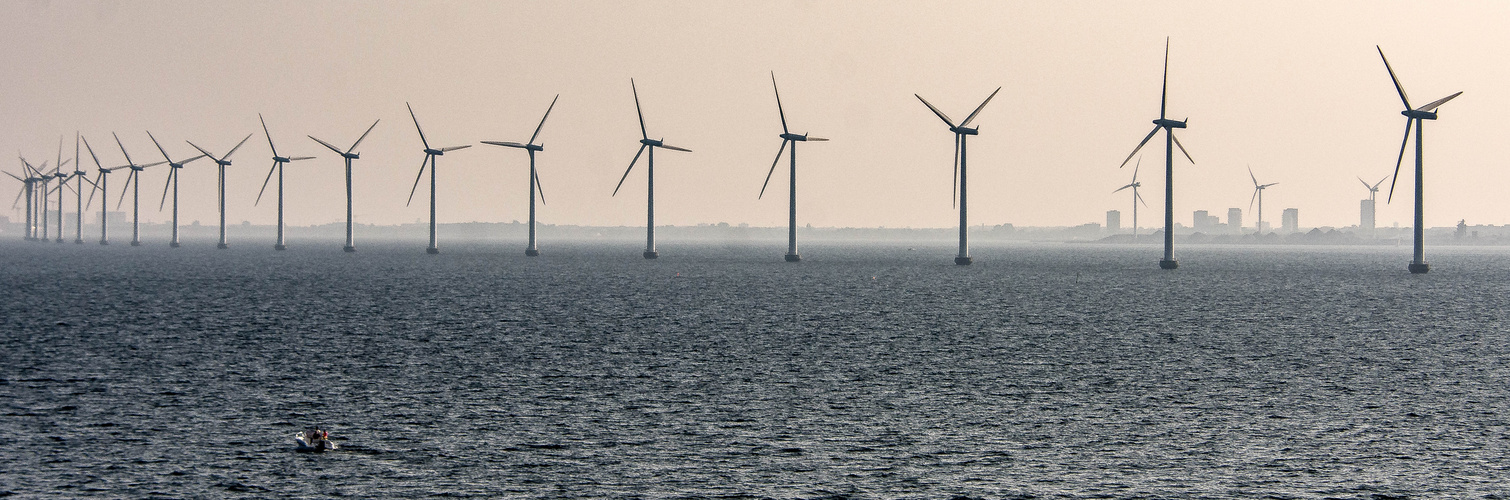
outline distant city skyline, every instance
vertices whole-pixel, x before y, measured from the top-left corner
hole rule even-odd
[[[778,228],[787,222],[787,206],[757,201],[758,187],[770,166],[769,135],[780,134],[768,73],[779,73],[789,120],[833,140],[823,148],[804,148],[798,194],[802,223],[820,227],[950,227],[959,221],[950,199],[947,134],[912,95],[923,94],[943,110],[972,108],[985,90],[1004,87],[979,120],[985,130],[970,143],[970,225],[1072,226],[1105,221],[1107,210],[1128,210],[1124,193],[1111,194],[1131,173],[1116,168],[1156,112],[1164,37],[1170,37],[1170,115],[1192,120],[1181,136],[1199,164],[1177,166],[1176,219],[1241,206],[1252,195],[1247,163],[1286,189],[1267,194],[1271,215],[1290,207],[1306,212],[1306,226],[1355,226],[1361,221],[1357,177],[1373,180],[1392,173],[1399,144],[1399,99],[1373,46],[1382,45],[1399,76],[1421,97],[1465,91],[1427,132],[1426,226],[1510,223],[1496,188],[1510,181],[1510,170],[1500,165],[1510,124],[1499,111],[1510,107],[1510,36],[1496,25],[1510,17],[1507,3],[1475,2],[1438,5],[1398,2],[876,3],[795,2],[774,4],[663,2],[657,8],[603,3],[375,2],[30,2],[0,4],[0,48],[14,73],[1,109],[0,146],[41,164],[78,130],[98,146],[114,131],[134,156],[153,157],[150,131],[174,158],[196,152],[183,141],[223,148],[260,129],[257,112],[278,126],[280,154],[320,158],[286,167],[286,219],[291,227],[345,222],[344,175],[340,158],[302,135],[351,139],[381,118],[354,165],[356,221],[365,224],[401,224],[429,218],[427,205],[404,206],[419,138],[408,122],[405,100],[424,110],[426,133],[460,144],[529,134],[544,102],[559,93],[561,99],[540,139],[552,152],[539,158],[540,183],[551,187],[550,204],[539,208],[541,223],[594,226],[644,225],[644,189],[608,196],[630,158],[622,144],[640,138],[627,81],[638,80],[651,129],[694,151],[657,169],[657,224],[726,223]],[[528,158],[499,149],[475,149],[442,161],[440,223],[526,221],[528,191],[517,179]],[[227,170],[227,225],[276,223],[275,205],[253,206],[270,151],[253,140]],[[195,161],[180,171],[180,220],[212,224],[217,216],[214,163]],[[1377,226],[1410,225],[1409,181],[1403,174],[1393,203],[1377,205]],[[161,198],[168,168],[141,172],[145,199]],[[1153,228],[1164,201],[1154,196],[1139,225]],[[142,222],[167,223],[172,213],[145,204]],[[113,148],[96,148],[107,168],[127,163]],[[1163,191],[1163,176],[1144,175],[1144,190]],[[113,182],[109,197],[114,205],[125,183]],[[3,212],[19,222],[24,208]],[[7,179],[5,196],[22,187]],[[1420,22],[1451,29],[1415,29]],[[21,173],[14,159],[3,170]]]

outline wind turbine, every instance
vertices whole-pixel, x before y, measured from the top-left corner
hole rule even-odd
[[[63,142],[63,137],[60,136],[57,165],[52,175],[57,181],[59,185],[55,189],[58,193],[57,215],[58,213],[57,231],[55,239],[55,243],[63,243],[64,220],[63,203],[63,191],[66,186],[66,182],[69,177],[75,174],[62,171],[61,168],[73,160],[65,160],[61,158]]]
[[[1424,259],[1423,232],[1424,228],[1423,211],[1423,159],[1422,130],[1424,126],[1424,120],[1437,120],[1436,108],[1462,94],[1460,91],[1417,108],[1412,108],[1407,96],[1380,48],[1376,46],[1398,93],[1406,109],[1400,112],[1407,118],[1407,125],[1399,154],[1389,197],[1386,202],[1391,201],[1394,188],[1413,124],[1416,129],[1416,172],[1414,219],[1414,244],[1413,259],[1408,268],[1412,274],[1422,274],[1429,272],[1429,265]]]
[[[75,192],[76,194],[76,235],[75,244],[83,244],[82,233],[84,204],[82,184],[87,181],[87,172],[82,169],[82,165],[80,159],[80,143],[81,135],[76,131],[76,150],[73,162],[75,166],[75,171],[70,175],[77,179]]]
[[[254,206],[260,203],[260,199],[275,169],[279,176],[278,193],[278,209],[277,240],[274,246],[275,250],[285,250],[284,200],[283,179],[283,165],[288,162],[311,159],[315,157],[287,157],[279,156],[266,126],[265,121],[259,113],[259,117],[273,154],[273,165],[265,179]]]
[[[1146,207],[1146,201],[1144,201],[1138,191],[1142,184],[1137,179],[1138,172],[1140,168],[1141,157],[1136,165],[1134,174],[1130,183],[1119,188],[1113,191],[1113,193],[1128,189],[1132,189],[1132,240],[1136,242],[1138,227],[1137,221],[1138,205],[1140,202]]]
[[[978,135],[978,128],[968,128],[967,126],[993,97],[1000,91],[1000,86],[963,121],[957,125],[949,118],[919,95],[914,95],[935,114],[950,127],[950,131],[954,133],[956,150],[955,161],[955,173],[958,186],[957,199],[960,212],[959,245],[958,254],[955,259],[956,265],[970,265],[972,260],[968,253],[966,189],[966,165],[967,137],[971,135]]]
[[[1124,167],[1140,149],[1162,129],[1166,132],[1166,198],[1164,248],[1163,258],[1159,262],[1161,269],[1177,269],[1179,263],[1174,259],[1173,252],[1174,215],[1173,208],[1173,150],[1176,145],[1193,165],[1193,160],[1174,134],[1173,130],[1186,128],[1188,121],[1174,121],[1166,118],[1168,62],[1169,42],[1166,37],[1166,50],[1164,64],[1163,88],[1161,96],[1160,118],[1153,121],[1155,126],[1118,168]]]
[[[637,113],[642,131],[641,145],[611,196],[615,196],[640,156],[648,147],[649,151],[647,158],[647,183],[648,187],[647,204],[647,239],[646,248],[642,255],[646,259],[654,259],[658,257],[654,244],[654,174],[653,165],[654,149],[659,148],[687,152],[691,152],[691,150],[665,144],[662,140],[650,140],[644,123],[643,114],[637,96],[637,91],[633,79],[631,79],[632,90],[635,100]]]
[[[94,187],[85,207],[92,205],[93,192],[100,191],[102,199],[101,224],[101,234],[100,245],[108,245],[108,182],[107,175],[118,169],[130,167],[130,165],[106,168],[101,165],[96,154],[92,150],[92,146],[87,142],[87,138],[81,138],[86,148],[90,153],[92,158],[97,167],[97,174],[96,181],[90,181]]]
[[[1380,188],[1379,187],[1383,181],[1390,178],[1387,176],[1376,183],[1371,185],[1365,181],[1360,177],[1357,178],[1369,192],[1370,197],[1369,199],[1370,203],[1375,201],[1376,195]]]
[[[161,211],[166,201],[170,186],[173,194],[174,206],[172,212],[172,225],[170,247],[175,248],[180,247],[178,227],[178,185],[179,171],[188,163],[207,156],[202,154],[175,163],[149,131],[147,133],[165,159],[170,168],[169,174],[165,184],[165,189],[160,202],[159,210]]]
[[[117,136],[113,133],[115,139],[127,160],[127,166],[130,170],[125,181],[126,186],[118,202],[117,210],[124,201],[126,188],[132,188],[133,206],[133,217],[131,246],[140,246],[139,233],[139,205],[140,177],[142,171],[146,168],[163,164],[167,162],[158,162],[142,165],[135,164]]]
[[[535,141],[559,96],[559,93],[553,100],[528,143],[524,144],[513,142],[487,141],[480,141],[485,144],[525,149],[528,154],[530,162],[529,199],[528,244],[525,252],[527,256],[538,256],[539,254],[536,244],[536,216],[535,199],[537,187],[540,192],[541,204],[545,203],[543,189],[540,185],[535,165],[535,153],[543,150],[543,145],[536,145]]]
[[[40,185],[40,190],[34,190],[33,202],[37,204],[38,208],[34,213],[34,219],[31,223],[35,226],[32,231],[33,241],[45,241],[49,239],[48,232],[48,200],[50,192],[47,186],[53,177],[53,173],[44,172],[47,166],[47,162],[43,162],[40,168],[33,167],[35,182]]]
[[[779,91],[772,71],[772,81],[782,125],[784,131],[780,135],[782,142],[775,159],[769,171],[758,199],[763,198],[763,194],[787,145],[791,144],[790,158],[789,229],[789,242],[788,251],[784,258],[788,262],[799,262],[801,258],[797,251],[796,227],[796,143],[810,141],[821,142],[829,139],[817,137],[811,137],[807,134],[793,134],[789,131],[779,97]]]
[[[222,157],[217,157],[206,150],[188,141],[190,145],[218,164],[219,232],[219,239],[217,245],[218,249],[228,249],[225,230],[225,167],[232,165],[230,158],[253,134],[249,134]]]
[[[4,173],[24,184],[16,199],[18,202],[24,196],[26,200],[26,221],[24,235],[24,241],[31,241],[34,229],[32,223],[34,215],[33,213],[34,205],[33,199],[34,191],[34,185],[36,178],[33,174],[30,167],[24,159],[21,159],[24,178],[8,172]],[[13,201],[13,209],[15,204]]]
[[[1261,236],[1263,234],[1262,213],[1262,197],[1263,191],[1267,188],[1279,183],[1260,184],[1257,180],[1249,166],[1248,169],[1254,185],[1254,192],[1252,197],[1250,197],[1250,210],[1252,210],[1254,201],[1256,198],[1258,210],[1256,226],[1257,230],[1257,234]]]
[[[1359,176],[1358,179],[1369,192],[1369,198],[1366,200],[1367,204],[1367,217],[1365,220],[1360,214],[1360,231],[1365,229],[1371,233],[1375,228],[1376,212],[1376,197],[1380,185],[1390,177],[1386,176],[1376,183],[1371,185],[1365,181]]]
[[[352,174],[352,160],[359,158],[359,153],[353,153],[356,148],[380,120],[377,120],[367,129],[351,147],[343,151],[326,142],[312,136],[308,137],[342,156],[345,162],[347,209],[346,241],[343,251],[348,252],[355,252],[353,233]]]
[[[428,254],[438,254],[436,227],[436,174],[435,157],[442,155],[447,152],[471,147],[471,145],[466,145],[447,147],[437,149],[429,146],[411,106],[406,102],[408,108],[424,146],[425,156],[410,195],[406,207],[410,203],[420,180],[423,176],[427,162],[431,173],[430,180],[430,210],[429,241]]]

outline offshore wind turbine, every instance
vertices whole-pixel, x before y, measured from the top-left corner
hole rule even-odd
[[[86,148],[90,153],[92,158],[97,167],[96,181],[90,181],[93,186],[89,199],[86,203],[86,207],[92,204],[92,199],[95,192],[100,190],[102,199],[101,224],[101,234],[100,245],[109,245],[108,234],[108,174],[116,170],[127,167],[130,165],[106,168],[101,165],[99,160],[86,138],[81,138]]]
[[[1140,202],[1146,207],[1146,203],[1137,190],[1141,187],[1141,182],[1137,181],[1137,177],[1141,162],[1141,157],[1135,166],[1134,174],[1130,183],[1119,188],[1113,191],[1113,193],[1132,188],[1132,240],[1136,242],[1138,228],[1137,221],[1138,205]]]
[[[36,183],[40,185],[40,189],[35,191],[33,200],[37,205],[36,216],[32,223],[35,227],[33,231],[33,241],[45,241],[49,239],[48,232],[48,204],[49,192],[48,185],[53,178],[53,173],[45,172],[48,163],[44,161],[39,168],[33,167]]]
[[[1253,197],[1250,197],[1250,210],[1252,210],[1254,201],[1256,198],[1258,210],[1256,226],[1258,235],[1263,235],[1262,212],[1262,195],[1265,189],[1279,183],[1260,184],[1252,172],[1251,165],[1248,169],[1254,185],[1254,190]]]
[[[1186,128],[1188,119],[1184,121],[1166,119],[1168,59],[1169,42],[1166,37],[1163,84],[1161,95],[1160,117],[1152,122],[1155,126],[1118,168],[1124,167],[1140,149],[1162,129],[1166,132],[1166,190],[1164,249],[1163,257],[1159,262],[1161,269],[1177,269],[1178,264],[1173,255],[1173,234],[1174,230],[1173,199],[1173,150],[1176,145],[1189,161],[1194,164],[1193,160],[1174,134],[1173,130]]]
[[[66,182],[72,173],[61,171],[62,167],[75,160],[65,160],[61,158],[63,142],[63,137],[60,136],[57,165],[52,175],[57,181],[58,185],[55,189],[58,193],[57,215],[58,213],[57,231],[55,237],[55,243],[63,243],[64,220],[63,201],[63,191],[66,187]]]
[[[433,254],[438,254],[436,227],[436,169],[435,158],[447,152],[472,147],[468,145],[437,148],[432,148],[428,143],[410,105],[406,102],[408,108],[424,146],[425,156],[410,195],[406,207],[411,201],[428,162],[430,173],[430,212],[429,235],[429,245],[426,253]]]
[[[800,262],[801,258],[797,251],[796,226],[796,156],[797,142],[813,141],[818,142],[827,141],[827,138],[812,137],[807,134],[793,134],[789,131],[779,97],[779,91],[772,71],[773,89],[775,93],[779,116],[781,120],[783,131],[780,135],[782,142],[775,159],[769,171],[758,199],[763,198],[763,194],[770,180],[786,146],[790,143],[791,147],[790,155],[789,204],[789,244],[785,260],[789,262]]]
[[[26,203],[25,229],[23,239],[26,241],[31,241],[33,237],[34,228],[32,223],[34,215],[33,211],[35,206],[33,201],[34,191],[34,184],[37,179],[24,159],[21,159],[24,178],[8,172],[4,172],[9,176],[21,182],[23,186],[17,197],[18,202],[24,195]],[[13,209],[15,204],[13,201]]]
[[[347,209],[346,240],[343,250],[348,253],[355,252],[353,228],[353,219],[352,160],[359,158],[360,154],[353,152],[360,143],[367,136],[380,120],[376,120],[359,138],[351,147],[343,151],[328,143],[310,135],[309,138],[339,154],[345,161],[345,169]]]
[[[548,108],[528,143],[522,144],[514,142],[490,141],[480,141],[485,144],[525,149],[528,154],[530,163],[529,195],[528,245],[525,252],[527,256],[538,256],[539,254],[536,244],[536,215],[535,200],[537,187],[540,192],[541,204],[545,204],[543,189],[539,182],[535,162],[535,153],[543,150],[543,144],[538,145],[534,143],[559,96],[559,93]]]
[[[168,191],[170,186],[173,194],[174,206],[172,210],[172,223],[170,247],[177,249],[180,245],[178,227],[178,185],[179,171],[188,163],[206,156],[201,154],[175,163],[149,131],[147,133],[170,167],[168,178],[165,182],[165,188],[160,202],[159,211],[161,211],[167,198]]]
[[[277,170],[279,181],[278,186],[278,203],[277,236],[274,248],[281,251],[286,249],[285,241],[283,171],[283,165],[289,162],[310,159],[315,157],[285,157],[278,154],[266,126],[265,121],[259,113],[259,120],[262,124],[272,152],[273,165],[265,179],[254,206],[260,203],[260,199],[274,171]]]
[[[76,149],[73,161],[76,170],[70,175],[77,179],[75,192],[76,194],[76,233],[75,244],[83,244],[82,233],[84,204],[82,184],[87,181],[87,172],[82,169],[82,164],[80,160],[80,143],[81,135],[76,131]]]
[[[1416,129],[1416,172],[1414,215],[1414,238],[1413,259],[1408,268],[1412,274],[1421,274],[1429,272],[1429,265],[1424,259],[1423,180],[1423,136],[1424,120],[1437,120],[1436,108],[1462,94],[1460,91],[1417,108],[1412,108],[1406,94],[1380,48],[1376,46],[1398,93],[1406,109],[1400,112],[1407,118],[1407,124],[1391,186],[1390,195],[1386,202],[1392,200],[1392,195],[1407,144],[1410,140],[1410,134],[1413,123]]]
[[[130,246],[140,246],[139,233],[139,209],[140,177],[141,173],[145,168],[160,165],[167,162],[157,162],[143,165],[135,164],[116,135],[112,133],[128,163],[126,167],[130,169],[125,181],[126,185],[118,202],[117,210],[124,200],[126,190],[132,187],[133,207],[132,240]]]
[[[999,87],[989,96],[963,121],[957,125],[949,118],[930,103],[917,94],[914,95],[921,101],[935,114],[950,127],[949,130],[955,134],[955,181],[951,186],[952,192],[957,187],[957,198],[960,216],[959,241],[958,253],[955,259],[956,265],[970,265],[972,260],[968,252],[967,223],[966,157],[967,147],[967,136],[978,135],[978,127],[970,128],[966,127],[984,107],[1002,89]]]
[[[643,114],[637,96],[637,89],[632,78],[631,81],[632,90],[635,100],[637,114],[642,131],[641,145],[611,196],[615,196],[640,156],[648,147],[649,151],[647,158],[647,183],[648,187],[647,204],[647,239],[646,248],[642,255],[646,259],[655,259],[659,257],[655,249],[654,242],[654,174],[653,165],[654,149],[659,148],[687,152],[691,152],[691,150],[665,144],[662,140],[650,140],[644,123]]]
[[[230,157],[254,134],[249,134],[222,157],[217,157],[206,150],[188,141],[190,145],[217,163],[218,171],[219,227],[219,239],[217,245],[218,250],[229,248],[226,242],[225,223],[225,167],[232,164]]]

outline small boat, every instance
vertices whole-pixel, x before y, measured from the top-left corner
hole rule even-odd
[[[295,440],[297,444],[297,451],[306,452],[320,452],[337,449],[337,445],[329,439],[328,431],[325,431],[318,428],[311,428],[295,434]]]

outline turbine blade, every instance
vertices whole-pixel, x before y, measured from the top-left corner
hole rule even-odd
[[[255,134],[250,133],[245,137],[223,157],[220,159],[223,161],[228,161],[233,154],[252,136]]]
[[[411,203],[419,182],[422,177],[431,157],[431,156],[427,154],[422,161],[422,164],[413,186],[411,189],[411,193],[407,202],[406,203],[406,208]]]
[[[952,120],[926,100],[917,94],[913,94],[943,121],[952,128],[956,127]]]
[[[309,138],[335,152],[341,155],[343,152],[334,146],[324,141],[314,137],[310,134]]]
[[[509,147],[516,148],[522,148],[527,149],[526,145],[515,142],[499,141],[480,141],[481,143],[499,146]]]
[[[159,211],[161,211],[165,205],[166,196],[170,187],[171,187],[172,181],[177,172],[178,168],[174,168],[169,171],[170,172],[165,183],[165,187],[160,202]]]
[[[132,183],[138,176],[138,171],[133,170],[128,173],[125,181],[123,184],[122,194],[118,197],[117,211],[121,208],[126,194],[129,190]]]
[[[1360,177],[1359,176],[1358,179],[1365,187],[1367,189],[1372,189],[1370,185]]]
[[[531,137],[529,143],[533,145],[544,124],[555,104],[559,98],[559,94],[557,94],[540,122],[537,126],[537,128]]]
[[[22,189],[18,190],[17,195],[12,205],[13,209],[17,207],[22,196],[25,192],[24,186]]]
[[[421,128],[413,111],[411,106],[406,101],[406,105],[410,113],[423,144],[426,149],[430,149],[430,148]]]
[[[666,149],[685,152],[692,152],[691,150],[675,146],[667,145],[663,143],[660,147]]]
[[[644,151],[647,145],[642,144],[626,170],[611,196],[616,196],[617,191],[619,190],[638,159]]]
[[[274,160],[273,165],[265,178],[264,183],[259,191],[258,197],[254,203],[254,207],[260,204],[260,199],[263,195],[265,191],[266,187],[270,180],[271,176],[278,167],[278,162]]]
[[[290,157],[289,160],[292,161],[298,161],[303,160],[314,159],[317,157],[307,156],[301,156],[299,157]]]
[[[112,136],[114,136],[117,143],[127,160],[127,164],[134,164],[134,163],[129,156],[129,153],[127,153],[123,145],[116,134],[112,131]],[[45,162],[44,167],[45,169]]]
[[[763,199],[763,192],[765,191],[772,176],[775,168],[779,163],[788,141],[789,140],[783,139],[771,167],[768,172],[768,174],[762,186],[760,194],[756,199]]]
[[[1419,111],[1432,112],[1438,107],[1447,102],[1462,94],[1464,92],[1458,92],[1423,106],[1417,109]]]
[[[540,183],[537,172],[532,172],[532,177],[538,191],[540,195],[542,205],[546,205],[546,200],[543,191],[543,187]]]
[[[1265,188],[1273,186],[1279,184],[1278,182],[1274,183],[1271,183],[1260,186],[1260,188]]]
[[[1253,204],[1257,197],[1260,192],[1260,188],[1254,187],[1253,194],[1250,198],[1250,205],[1249,210],[1251,211],[1253,207]]]
[[[1373,187],[1374,190],[1377,190],[1379,186],[1383,183],[1384,180],[1388,179],[1388,175],[1387,177],[1381,178],[1380,182],[1375,183]]]
[[[1166,36],[1166,51],[1164,61],[1163,79],[1162,82],[1161,96],[1160,119],[1164,119],[1166,110],[1167,100],[1167,81],[1168,67],[1169,45],[1169,38]]]
[[[1115,193],[1134,187],[1134,184],[1129,184],[1121,187],[1113,191],[1113,193]]]
[[[458,146],[446,147],[440,149],[441,153],[468,148],[473,146],[469,144],[467,145],[462,145]]]
[[[806,137],[806,141],[813,142],[825,142],[830,140],[826,138],[816,137]]]
[[[91,184],[95,187],[91,191],[90,196],[86,202],[86,209],[92,206],[92,199],[96,191],[100,189],[99,183],[96,181],[91,181]],[[103,180],[104,174],[105,176],[105,171],[101,171],[96,178],[98,180]]]
[[[87,139],[80,136],[83,141],[86,148],[89,152],[94,162],[97,166],[97,169],[103,169],[103,168],[98,159],[97,155],[93,152],[92,148],[87,141]]]
[[[171,162],[171,159],[165,150],[150,132],[151,131],[147,131],[147,133],[154,144],[159,150],[165,159]]]
[[[1403,90],[1403,86],[1401,85],[1381,49],[1377,44],[1376,49],[1379,53],[1383,61],[1395,87],[1406,109],[1412,109],[1405,91]]]
[[[204,153],[187,159],[180,163],[181,166],[199,159],[207,157]]]
[[[1410,134],[1414,119],[1407,118],[1407,125],[1399,154],[1397,158],[1397,164],[1391,182],[1391,187],[1389,195],[1387,198],[1387,204],[1392,201],[1392,196],[1398,177],[1399,169],[1402,162],[1406,147],[1410,138]]]
[[[1141,164],[1141,156],[1138,161],[1135,165],[1135,169],[1134,174],[1132,178],[1132,183],[1136,184],[1138,174]]]
[[[1171,129],[1169,132],[1175,144],[1193,165],[1195,163],[1186,150],[1180,142],[1177,136],[1176,137]]]
[[[1119,168],[1125,167],[1125,163],[1133,158],[1137,153],[1160,129],[1160,128],[1157,124],[1153,129],[1128,156],[1122,163]]]
[[[771,76],[776,99],[778,106],[778,111],[783,128],[783,133],[790,133],[784,117],[784,113],[779,96],[779,92],[774,75],[774,71],[772,71]],[[783,142],[783,147],[785,146],[785,142]]]
[[[968,125],[978,114],[995,95],[1000,91],[1002,87],[998,87],[995,91],[972,112],[960,125],[962,127]]]
[[[953,172],[953,176],[951,184],[951,191],[952,199],[951,207],[957,207],[958,190],[959,158],[961,146],[961,135],[956,133],[954,143],[955,147],[954,156],[952,164]]]
[[[265,120],[260,113],[258,113],[261,124],[264,129],[265,135],[268,140],[273,156],[279,156],[274,145],[267,128],[265,122]]]
[[[1135,197],[1139,201],[1146,207],[1148,206],[1146,202],[1136,188],[1134,190]]]
[[[642,131],[642,138],[648,140],[648,133],[645,126],[642,110],[637,95],[637,88],[635,87],[634,80],[631,78],[632,91],[634,96],[638,118]]]
[[[374,121],[374,122],[359,138],[345,153],[349,154],[362,142],[381,120],[379,119]],[[341,151],[337,151],[338,153]],[[411,113],[412,115],[412,108]]]
[[[1251,169],[1251,165],[1247,167],[1250,174],[1250,177],[1255,187],[1257,187],[1259,184]]]

